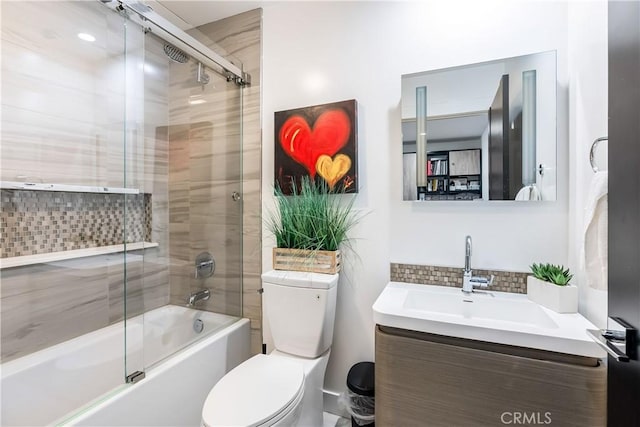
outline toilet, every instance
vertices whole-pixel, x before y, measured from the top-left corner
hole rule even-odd
[[[323,383],[333,337],[338,275],[275,270],[262,274],[264,312],[269,325],[275,348],[269,355],[259,354],[247,360],[226,374],[211,390],[204,404],[201,423],[206,427],[323,426]]]

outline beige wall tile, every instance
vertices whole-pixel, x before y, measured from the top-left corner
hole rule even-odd
[[[251,86],[240,89],[209,70],[213,83],[203,87],[194,82],[195,64],[172,64],[162,53],[163,42],[141,32],[128,32],[126,44],[121,32],[122,18],[93,3],[66,4],[15,2],[3,6],[2,22],[3,54],[31,51],[43,61],[38,67],[28,62],[2,61],[3,85],[2,116],[1,179],[86,185],[129,186],[151,194],[151,239],[161,246],[145,252],[143,261],[132,252],[127,269],[128,316],[168,303],[184,305],[190,292],[210,286],[213,298],[203,304],[203,309],[251,318],[253,353],[261,349],[260,251],[260,92],[261,10],[257,10],[202,27],[217,49],[241,60],[254,79]],[[93,264],[78,260],[80,267],[35,266],[3,271],[2,314],[3,357],[16,357],[90,331],[123,318],[124,267],[116,255]],[[54,36],[44,41],[40,25],[20,26],[20,16],[47,16],[46,26],[63,28],[69,15],[80,16],[107,36],[92,47],[71,45]],[[219,265],[214,278],[194,279],[193,259],[203,249],[213,253]],[[124,45],[130,58],[142,58],[158,72],[142,75],[132,68],[124,69]],[[205,96],[208,103],[195,107],[187,103],[190,96]],[[231,191],[243,192],[243,204],[231,201]],[[28,105],[21,103],[35,93],[46,97]],[[128,94],[127,121],[123,121],[125,88]],[[53,287],[31,289],[34,283],[57,284]],[[25,304],[36,305],[35,313],[23,309]],[[240,90],[243,94],[244,115],[240,114]],[[133,87],[124,87],[124,71]],[[67,234],[60,232],[55,239],[69,240]]]
[[[163,43],[141,31],[128,31],[125,41],[122,17],[93,2],[12,2],[2,5],[2,54],[12,60],[2,62],[3,95],[2,100],[3,122],[0,149],[0,178],[9,180],[87,185],[128,186],[151,194],[151,229],[141,234],[127,233],[134,240],[155,240],[160,246],[128,266],[127,288],[130,313],[154,308],[169,302],[168,239],[169,235],[168,176],[169,149],[166,128],[168,121],[168,81],[169,61],[162,51]],[[124,277],[123,254],[113,255],[2,270],[2,340],[3,358],[20,356],[105,326],[123,317]],[[111,233],[110,229],[117,229],[118,221],[98,215],[95,209],[84,219],[78,217],[76,198],[93,199],[99,196],[74,193],[68,201],[62,192],[55,196],[65,203],[64,209],[49,209],[60,216],[57,224],[43,224],[43,233],[38,235],[37,224],[13,220],[13,226],[26,227],[33,242],[31,250],[47,250],[47,244],[58,250],[75,249],[82,235],[87,246],[110,244],[105,238],[121,239],[121,232]],[[68,28],[70,15],[94,31],[98,41],[92,44],[61,36]],[[21,237],[2,222],[2,253],[6,255],[9,241]],[[145,64],[153,66],[155,74],[141,73],[137,66],[144,53]],[[124,48],[129,56],[127,72],[130,86],[125,87]],[[127,120],[123,120],[125,109],[124,90],[128,93]],[[129,224],[135,226],[142,219],[129,216]],[[24,211],[37,213],[41,203]],[[84,201],[78,205],[84,208],[96,207]],[[28,25],[24,25],[24,16],[32,17]],[[163,125],[166,133],[157,132]]]
[[[221,83],[219,91],[211,92],[210,87],[198,90],[187,84],[176,74],[172,74],[170,112],[172,125],[185,125],[191,123],[188,148],[189,166],[185,167],[186,155],[183,151],[185,136],[176,131],[174,148],[173,130],[169,130],[170,148],[170,169],[181,175],[175,181],[190,179],[188,215],[185,206],[184,186],[170,194],[171,230],[175,221],[187,221],[192,224],[189,248],[181,241],[180,254],[188,251],[193,259],[198,250],[209,250],[215,257],[218,265],[215,276],[201,283],[195,282],[185,274],[191,268],[185,265],[179,282],[172,272],[171,303],[183,303],[188,293],[203,287],[210,287],[214,296],[201,306],[206,310],[239,313],[239,275],[242,270],[242,315],[251,319],[253,353],[261,352],[262,337],[261,326],[261,295],[257,292],[261,287],[260,275],[262,270],[260,250],[261,228],[260,172],[261,168],[260,109],[260,90],[261,10],[256,10],[199,27],[199,31],[212,41],[211,47],[220,53],[230,53],[244,64],[245,70],[252,74],[252,85],[242,89],[243,116],[237,114],[239,106],[238,88],[231,83]],[[212,101],[195,108],[186,107],[184,100],[192,95],[201,95]],[[231,200],[231,191],[239,191],[243,195],[242,206]],[[207,133],[204,126],[194,127],[200,121],[210,121],[212,134]],[[196,69],[192,67],[181,67],[178,72],[192,76]],[[242,144],[239,145],[240,119],[242,119]],[[181,206],[173,213],[173,203],[177,203]],[[170,175],[170,189],[173,185],[174,176]],[[172,64],[171,73],[179,67]],[[175,248],[173,238],[170,247]]]
[[[1,311],[2,362],[31,353],[108,325],[109,321],[108,304],[108,262],[106,257],[92,257],[79,260],[64,261],[49,264],[15,268],[2,270],[2,295],[0,299]]]
[[[261,83],[260,79],[261,53],[262,9],[257,9],[199,27],[198,29],[219,46],[242,61],[245,71],[251,74],[252,84],[243,88],[243,136],[242,140],[243,210],[243,316],[250,319],[252,331],[251,342],[251,350],[253,354],[261,352],[262,340],[261,296],[258,292],[261,287],[260,275],[262,271],[261,258],[261,142],[260,103]]]

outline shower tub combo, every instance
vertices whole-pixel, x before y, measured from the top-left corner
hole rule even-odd
[[[194,27],[188,34],[149,7],[135,1],[24,1],[2,4],[2,55],[16,60],[2,62],[2,80],[12,89],[3,94],[2,139],[0,146],[0,219],[2,231],[0,250],[2,345],[0,425],[6,426],[76,425],[97,426],[199,426],[204,398],[219,379],[250,356],[250,321],[243,318],[243,247],[242,155],[243,87],[251,81],[240,60],[209,38],[218,36],[209,26],[204,34]],[[220,262],[214,276],[215,261],[198,257],[209,250]],[[24,15],[33,17],[27,26],[22,24]],[[68,39],[74,28],[84,32]]]
[[[200,426],[201,409],[208,392],[222,376],[249,357],[249,321],[230,316],[169,305],[144,313],[144,328],[141,315],[127,320],[126,330],[121,322],[11,361],[2,365],[2,425],[13,426],[63,425],[96,426],[134,425],[139,426]],[[142,357],[160,361],[146,370],[146,377],[136,384],[125,384],[120,380],[123,376],[125,332],[127,336],[127,357],[135,359]],[[90,402],[86,403],[86,396],[101,396]],[[173,355],[175,349],[185,347]]]

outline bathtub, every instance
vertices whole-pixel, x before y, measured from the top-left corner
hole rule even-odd
[[[125,325],[121,322],[6,363],[2,364],[0,426],[79,425],[86,426],[198,426],[204,401],[210,389],[222,376],[249,357],[250,337],[249,320],[168,305],[127,320],[126,335],[127,373],[146,366],[144,379],[134,384],[124,384],[125,360]],[[193,325],[197,318],[204,328],[201,333],[195,332]]]

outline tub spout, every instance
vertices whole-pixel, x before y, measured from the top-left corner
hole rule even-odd
[[[196,302],[203,300],[208,300],[210,297],[210,291],[209,289],[205,289],[197,292],[191,293],[188,299],[188,304],[189,306],[193,306]]]

